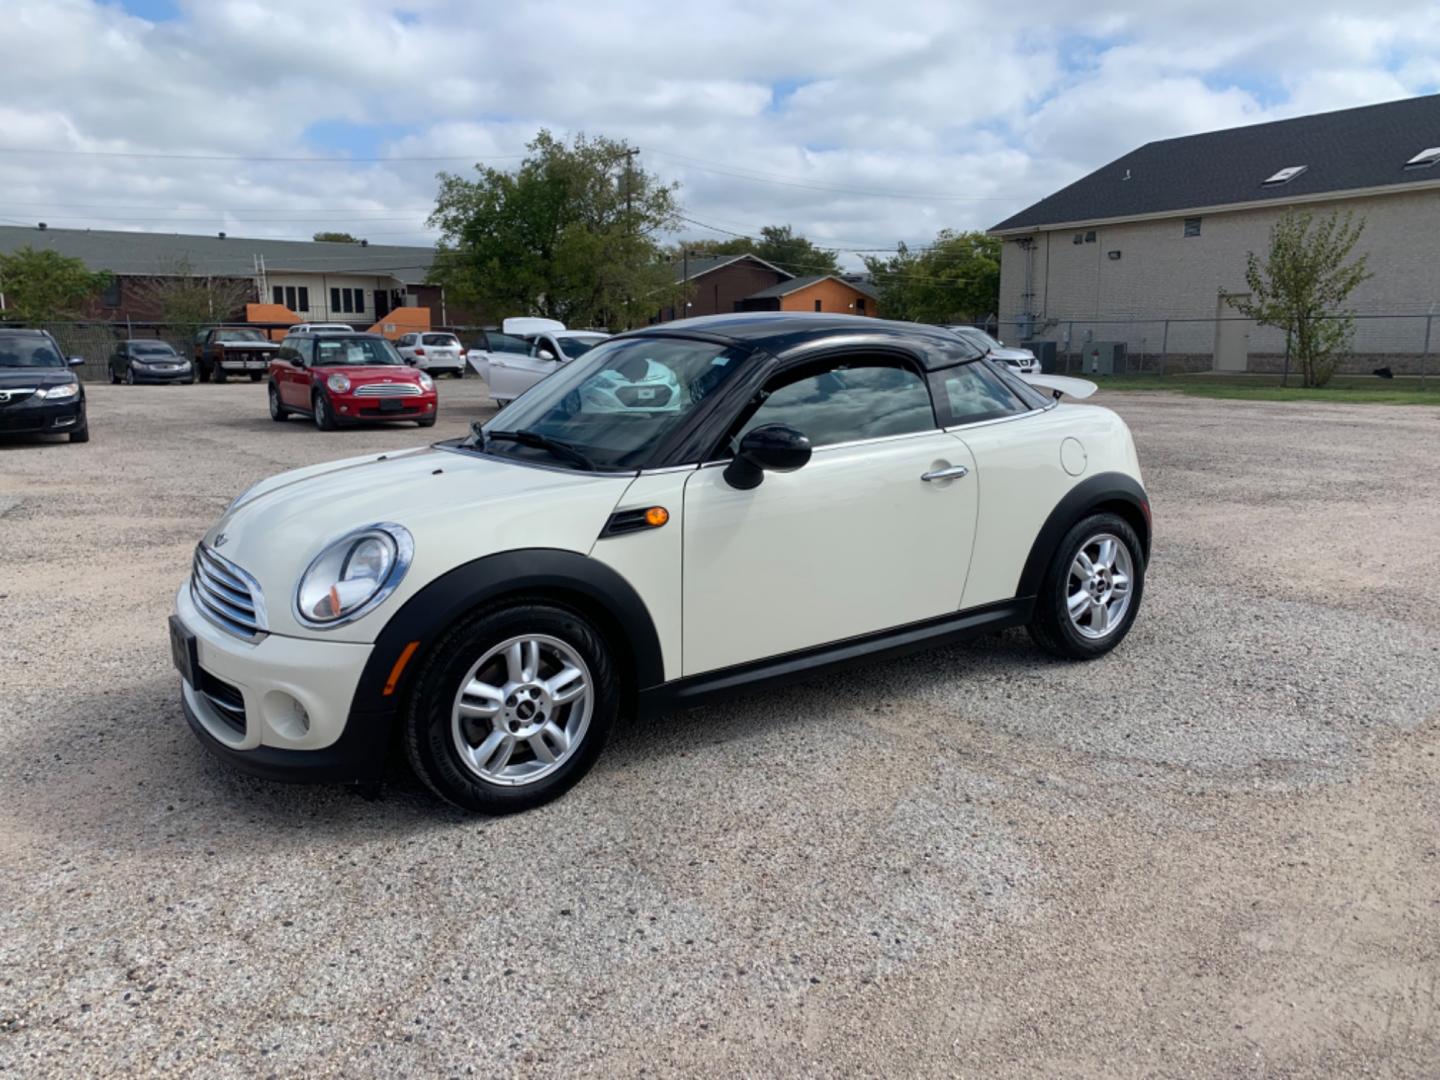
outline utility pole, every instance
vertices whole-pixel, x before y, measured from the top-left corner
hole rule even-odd
[[[626,216],[632,232],[634,231],[633,207],[633,159],[638,152],[638,148],[628,147],[623,151],[626,159],[625,170]]]

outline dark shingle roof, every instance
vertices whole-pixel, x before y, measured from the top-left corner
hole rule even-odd
[[[827,279],[833,279],[870,298],[878,298],[879,294],[869,284],[860,281],[848,280],[837,275],[829,274],[825,275],[807,275],[782,282],[752,294],[746,299],[767,298],[779,298]]]
[[[1426,148],[1440,147],[1440,94],[1148,143],[992,227],[996,232],[1269,200],[1283,200],[1360,189],[1440,181],[1440,166],[1407,170],[1404,163]],[[1267,187],[1262,182],[1283,168],[1302,165],[1307,169],[1288,183]]]
[[[137,276],[170,272],[181,258],[186,259],[196,274],[248,278],[256,275],[256,256],[262,256],[267,273],[286,271],[390,275],[409,285],[423,283],[436,251],[427,247],[261,239],[138,232],[0,226],[0,252],[10,253],[27,245],[37,250],[53,250],[65,256],[80,258],[90,270]]]
[[[674,265],[674,280],[678,284],[687,280],[692,280],[728,265],[746,259],[754,261],[769,269],[788,277],[793,276],[780,268],[752,254],[730,254],[713,256],[692,256],[687,260],[678,261]]]

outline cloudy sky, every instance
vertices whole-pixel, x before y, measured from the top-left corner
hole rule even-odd
[[[604,0],[403,0],[0,0],[6,45],[0,76],[0,222],[297,238],[328,227],[391,243],[424,242],[436,171],[515,163],[537,128],[623,137],[640,147],[643,166],[679,183],[690,237],[752,234],[763,224],[788,222],[823,245],[850,251],[928,241],[939,228],[984,228],[1146,140],[1440,91],[1440,3],[1393,0],[1383,4],[1217,0],[1200,3],[1056,0],[851,3]]]

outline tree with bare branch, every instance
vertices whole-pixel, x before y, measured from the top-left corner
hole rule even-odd
[[[187,258],[181,257],[159,274],[135,282],[131,287],[132,295],[141,304],[158,312],[160,321],[168,328],[177,331],[216,321],[225,321],[236,317],[246,303],[255,300],[254,284],[247,279],[198,274]]]

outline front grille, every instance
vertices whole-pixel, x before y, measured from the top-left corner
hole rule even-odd
[[[16,403],[27,399],[35,393],[35,387],[26,387],[24,388],[17,388],[8,390],[0,389],[0,405]]]
[[[6,415],[0,412],[0,432],[13,433],[36,432],[45,430],[46,416],[35,417],[22,414],[16,414]]]
[[[191,589],[192,597],[204,615],[224,630],[247,640],[256,640],[267,631],[263,597],[258,585],[248,573],[219,555],[202,543],[197,546],[192,568]]]
[[[420,386],[413,383],[370,383],[358,386],[354,391],[354,396],[377,397],[395,397],[418,396],[422,394]]]
[[[201,668],[196,671],[197,684],[196,689],[212,707],[221,720],[243,737],[246,730],[246,716],[243,696],[237,688]]]

